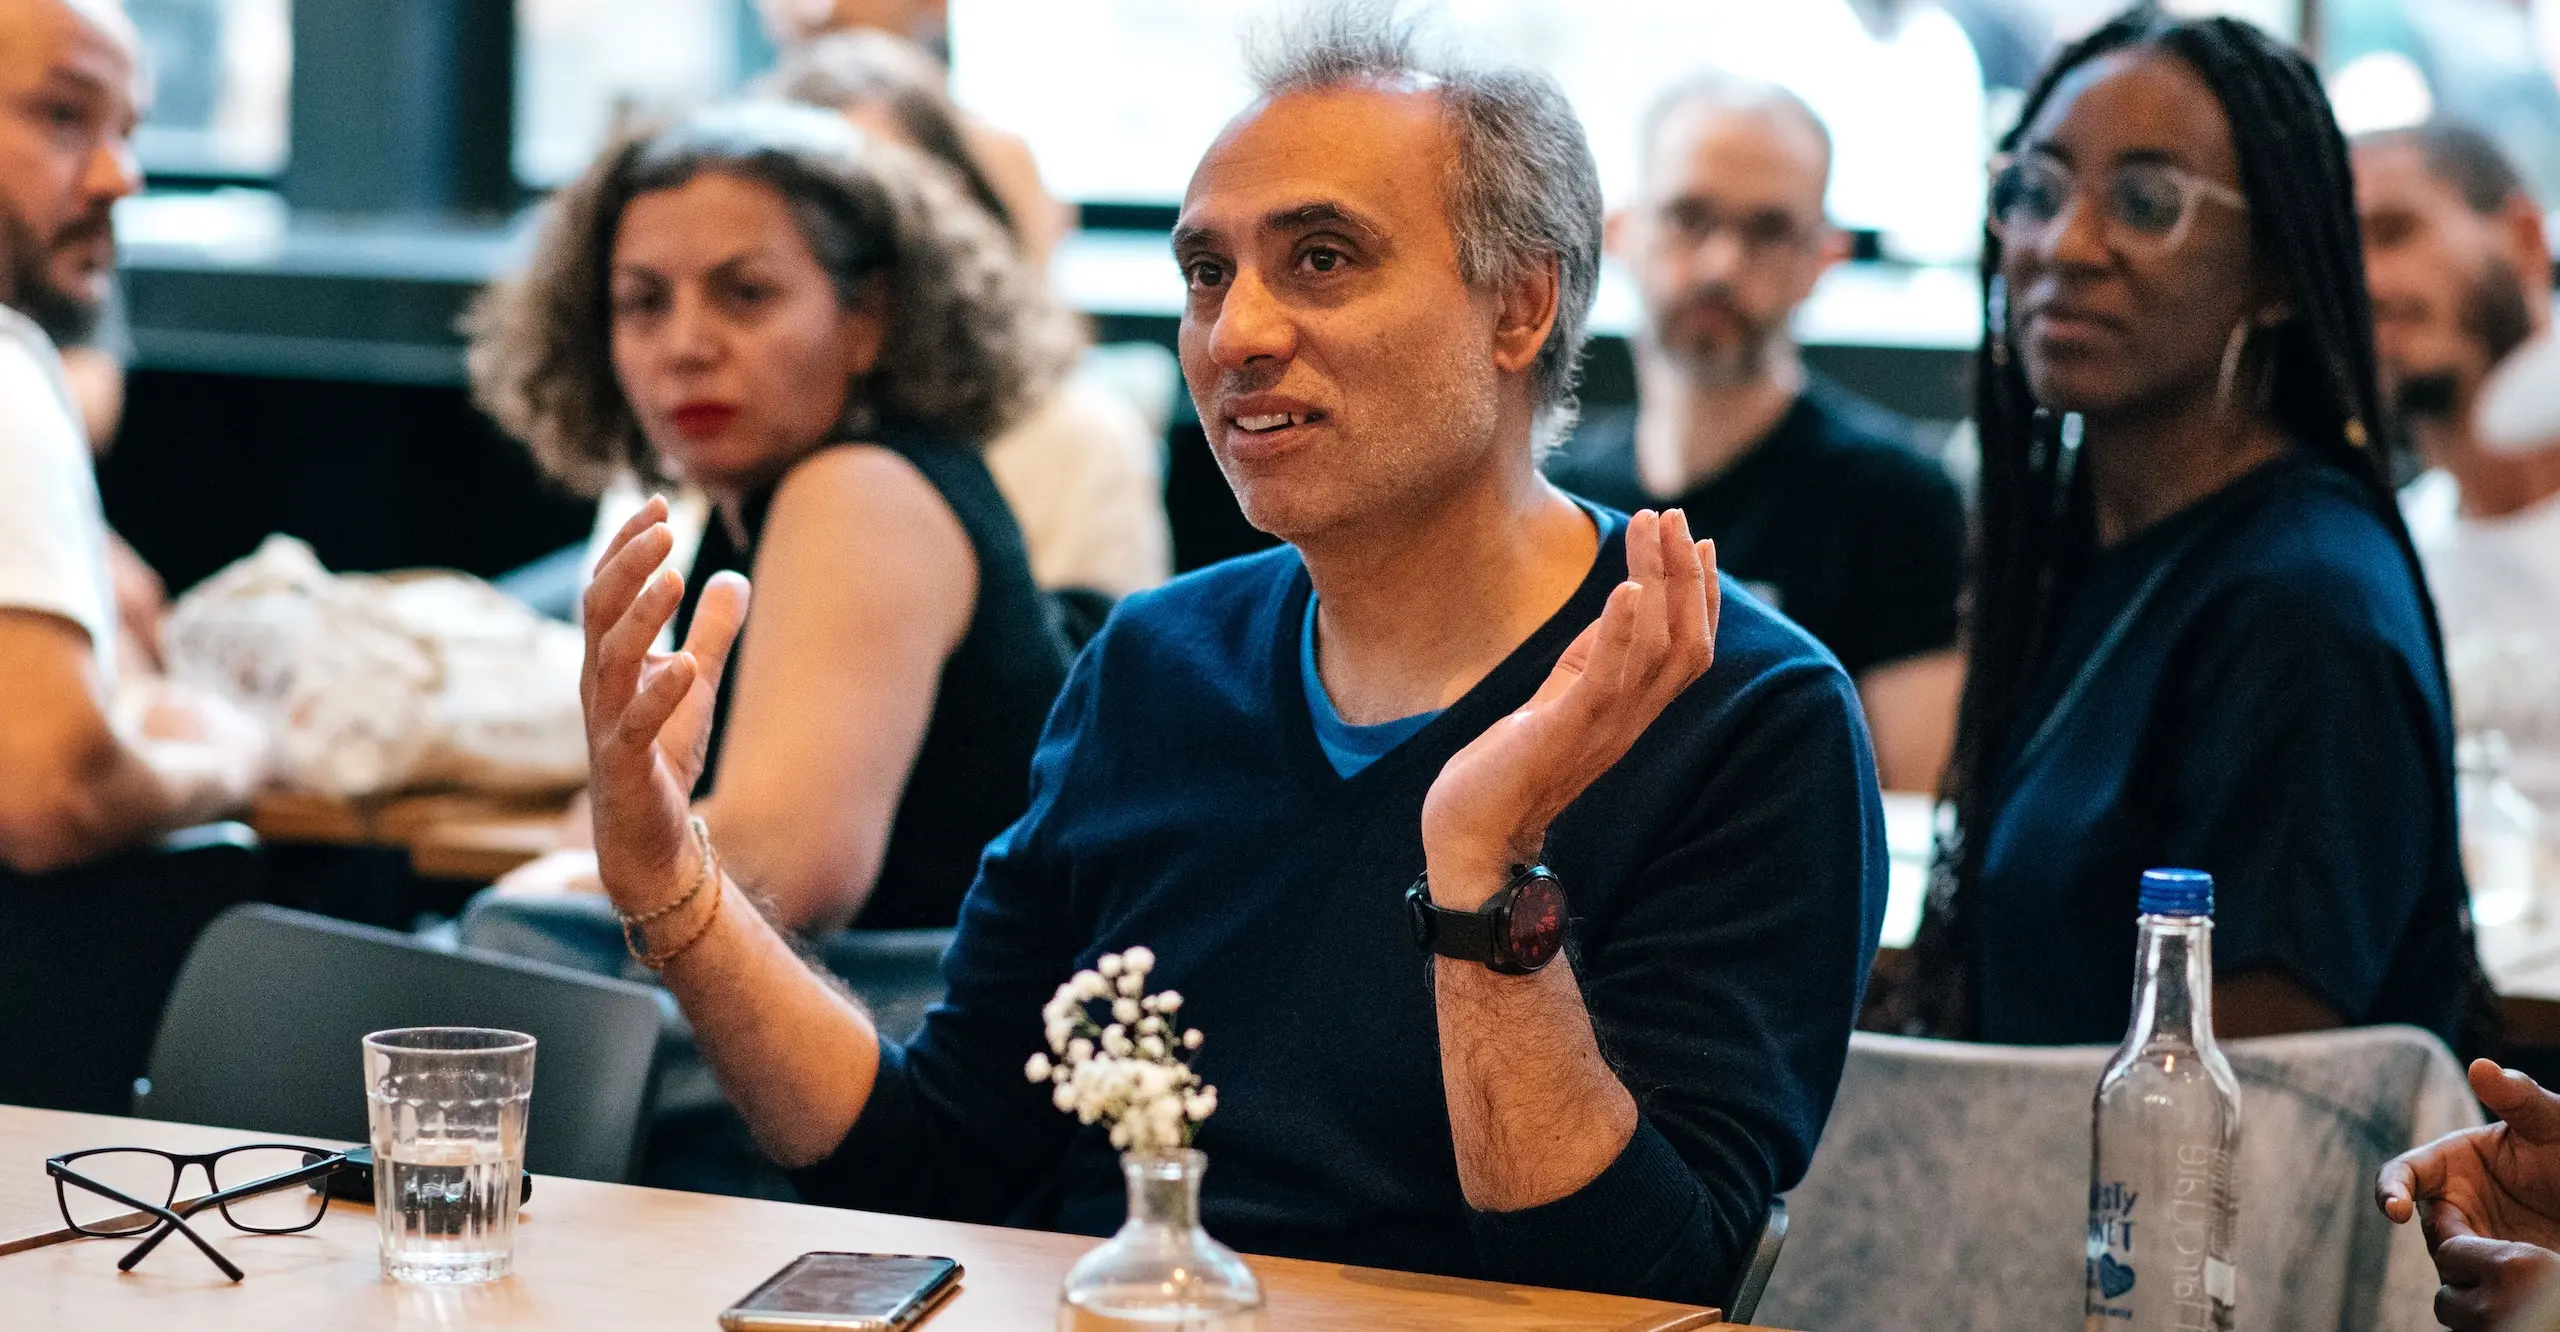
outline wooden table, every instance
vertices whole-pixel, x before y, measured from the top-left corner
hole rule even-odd
[[[317,1230],[296,1236],[247,1236],[207,1217],[203,1235],[249,1275],[235,1286],[185,1243],[166,1243],[129,1275],[113,1267],[131,1241],[71,1239],[30,1244],[27,1237],[61,1228],[44,1157],[89,1146],[140,1145],[199,1152],[258,1138],[234,1131],[0,1106],[0,1326],[95,1330],[184,1328],[209,1332],[304,1328],[715,1329],[718,1312],[802,1251],[829,1249],[950,1255],[967,1268],[962,1293],[925,1325],[925,1332],[1033,1332],[1053,1325],[1056,1292],[1067,1268],[1096,1242],[1089,1238],[543,1177],[521,1218],[512,1278],[461,1288],[408,1287],[380,1279],[372,1209],[337,1203]],[[1432,1328],[1665,1332],[1717,1324],[1715,1312],[1654,1302],[1283,1259],[1254,1258],[1274,1332],[1394,1332]]]
[[[249,821],[263,839],[278,844],[393,848],[407,851],[413,870],[422,877],[488,882],[558,846],[556,826],[567,800],[529,801],[454,793],[430,793],[359,802],[303,792],[269,792],[255,801]]]

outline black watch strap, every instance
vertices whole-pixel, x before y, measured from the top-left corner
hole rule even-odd
[[[1406,894],[1410,923],[1417,945],[1429,952],[1456,960],[1474,962],[1501,974],[1526,975],[1541,969],[1553,954],[1525,959],[1514,954],[1508,935],[1509,914],[1523,884],[1537,878],[1553,885],[1556,876],[1543,865],[1515,866],[1505,886],[1476,911],[1460,911],[1442,907],[1432,900],[1427,874],[1418,877]]]
[[[1438,906],[1431,899],[1427,876],[1418,877],[1407,893],[1417,945],[1438,955],[1490,965],[1497,960],[1496,918],[1489,909],[1457,911]],[[1487,909],[1500,899],[1487,902]]]

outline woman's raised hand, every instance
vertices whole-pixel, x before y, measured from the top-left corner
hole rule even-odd
[[[585,661],[581,680],[598,874],[617,907],[628,914],[642,913],[677,899],[696,871],[696,851],[686,829],[692,790],[704,767],[719,682],[747,609],[748,582],[734,573],[719,573],[705,588],[681,651],[660,654],[651,649],[683,597],[683,578],[661,566],[673,546],[665,499],[653,496],[614,536],[584,596]]]

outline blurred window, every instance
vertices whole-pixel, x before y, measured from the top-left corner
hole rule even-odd
[[[2056,49],[2122,9],[2121,0],[1439,0],[1439,6],[1473,41],[1533,62],[1555,74],[1584,118],[1612,202],[1632,189],[1638,123],[1652,94],[1706,59],[1795,88],[1827,119],[1840,146],[1830,205],[1841,223],[1884,233],[1887,251],[1921,259],[1960,257],[1977,229],[1986,144],[2013,119],[2021,90]],[[1248,96],[1238,34],[1297,0],[949,0],[955,95],[991,122],[1027,136],[1054,191],[1078,203],[1175,203],[1202,148]],[[2477,124],[2504,144],[2546,205],[2560,203],[2560,0],[2312,0],[2317,56],[2343,124],[2353,133],[2441,115]],[[726,94],[770,57],[751,0],[519,0],[514,163],[526,183],[545,188],[572,177],[620,123]],[[260,177],[280,172],[289,155],[290,0],[125,0],[147,47],[156,96],[136,143],[146,169],[159,176]],[[2292,39],[2302,34],[2305,0],[2163,0],[2169,11],[2235,13]]]
[[[2323,0],[2320,56],[2342,124],[2352,132],[2416,123],[2432,115],[2468,123],[2497,139],[2546,208],[2560,204],[2560,90],[2551,75],[2560,52],[2560,2],[2542,0]]]
[[[127,7],[142,37],[154,87],[153,102],[136,138],[136,150],[147,172],[161,175],[268,176],[281,171],[288,153],[288,96],[291,73],[290,0],[127,0]]]
[[[1970,253],[1979,229],[1985,116],[1984,77],[1968,33],[1941,3],[1855,0],[1447,0],[1445,10],[1468,39],[1549,70],[1571,98],[1590,135],[1605,194],[1615,203],[1634,189],[1642,116],[1657,91],[1699,67],[1708,51],[1729,69],[1794,88],[1825,118],[1838,148],[1830,206],[1843,225],[1883,232],[1888,250],[1917,258],[1955,258]],[[1201,151],[1250,96],[1238,34],[1288,6],[1268,0],[951,0],[949,23],[957,99],[992,122],[1027,137],[1053,190],[1072,201],[1175,203]]]
[[[732,90],[741,79],[741,52],[756,45],[750,0],[516,0],[518,33],[514,160],[517,177],[540,188],[563,184],[580,170],[618,127],[633,118],[666,114]]]

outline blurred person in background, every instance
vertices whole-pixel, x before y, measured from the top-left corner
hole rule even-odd
[[[134,352],[119,287],[111,280],[104,288],[97,315],[88,328],[59,343],[64,377],[86,430],[93,459],[104,459],[121,424],[126,388],[126,370]],[[133,668],[155,672],[163,668],[159,627],[171,608],[167,590],[157,571],[112,528],[109,533],[109,562],[118,616],[120,659]]]
[[[1965,536],[1961,495],[1910,424],[1807,369],[1788,328],[1792,315],[1849,245],[1824,214],[1831,141],[1818,117],[1792,92],[1725,73],[1708,73],[1665,93],[1647,119],[1638,197],[1608,222],[1609,249],[1635,276],[1646,307],[1635,349],[1640,404],[1587,422],[1548,465],[1558,485],[1626,511],[1675,505],[1718,544],[1721,567],[1823,641],[1856,681],[1886,788],[1935,791],[1950,749],[1963,670],[1955,639]]]
[[[2194,866],[2216,876],[2215,1025],[2225,1037],[2402,1021],[2464,1046],[2485,993],[2469,929],[2455,820],[2451,712],[2432,608],[2393,495],[2347,153],[2314,70],[2289,47],[2233,19],[2173,20],[2138,10],[2059,55],[1996,162],[1977,411],[1982,443],[1981,539],[1969,589],[1967,685],[1949,786],[1958,814],[1918,937],[1918,981],[1893,1007],[1935,1033],[2013,1044],[2107,1043],[2123,1032],[2132,977],[2138,877],[2150,866]]]
[[[620,473],[699,486],[713,506],[676,624],[685,633],[705,587],[752,570],[759,597],[716,711],[693,808],[784,931],[951,925],[985,843],[1023,810],[1032,746],[1065,673],[1065,650],[979,449],[1050,388],[1070,346],[1065,324],[992,221],[939,168],[826,112],[769,102],[722,107],[610,149],[553,203],[529,271],[492,289],[474,315],[471,361],[476,397],[562,483],[591,491]],[[596,882],[593,853],[569,850],[532,862],[474,901],[461,926],[464,942],[609,972],[626,967],[623,934]]]
[[[833,32],[878,32],[910,41],[931,54],[939,66],[948,64],[947,0],[757,0],[768,31],[787,56],[791,48]],[[1035,268],[1044,269],[1057,242],[1073,224],[1073,210],[1053,197],[1044,185],[1028,143],[1020,137],[963,113],[960,122],[969,153],[1004,205],[1021,249]]]
[[[145,94],[132,28],[113,0],[0,0],[0,600],[0,782],[0,864],[27,874],[87,861],[243,805],[264,775],[266,746],[258,726],[217,699],[149,679],[151,639],[127,647],[113,540],[103,519],[83,417],[56,350],[57,340],[89,333],[113,275],[112,204],[141,186],[129,143]]]
[[[2479,408],[2492,376],[2552,326],[2552,257],[2541,212],[2506,155],[2486,135],[2464,125],[2437,124],[2364,136],[2355,144],[2356,183],[2380,361],[2397,418],[2433,470],[2410,487],[2403,500],[2437,602],[2453,667],[2457,712],[2466,731],[2497,730],[2514,748],[2514,778],[2546,809],[2560,815],[2560,565],[2560,437],[2521,451],[2483,443]]]
[[[1171,573],[1171,538],[1163,501],[1163,420],[1151,421],[1101,369],[1073,373],[985,449],[986,463],[1020,523],[1034,574],[1045,588],[1088,591],[1113,600],[1164,581]],[[760,87],[769,94],[841,112],[866,131],[913,148],[949,168],[965,193],[1023,246],[1027,262],[1038,264],[1036,247],[972,148],[969,126],[944,89],[944,71],[923,48],[885,32],[863,30],[824,34],[787,49]],[[1168,408],[1172,384],[1161,385]]]
[[[125,323],[120,292],[112,281],[103,290],[98,314],[91,328],[60,345],[64,372],[95,455],[102,457],[108,450],[120,425],[124,405],[126,368],[132,357],[131,335]]]
[[[122,290],[111,275],[101,288],[95,314],[55,334],[63,375],[90,443],[93,459],[102,459],[109,451],[120,428],[125,402],[127,369],[134,351]],[[129,667],[156,672],[162,668],[159,626],[169,610],[168,592],[158,573],[112,528],[109,533],[109,563],[118,614],[120,659]],[[155,87],[154,109],[166,108],[166,84]]]

